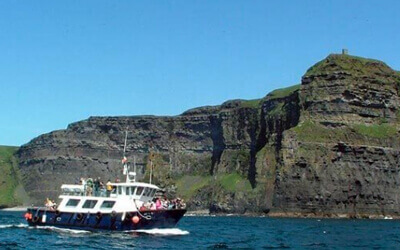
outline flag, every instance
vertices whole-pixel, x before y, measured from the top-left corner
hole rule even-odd
[[[122,160],[122,163],[126,163],[127,162],[127,158],[124,156]]]

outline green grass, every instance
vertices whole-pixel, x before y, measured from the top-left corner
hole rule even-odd
[[[279,116],[283,114],[284,114],[284,108],[283,110],[284,104],[283,102],[279,102],[273,109],[268,112],[268,115],[271,116]]]
[[[282,98],[288,96],[294,92],[300,89],[301,84],[299,84],[285,88],[277,89],[268,94],[267,97],[269,97],[269,99],[275,99]]]
[[[225,190],[230,191],[247,191],[251,190],[251,186],[250,182],[239,174],[237,173],[233,173],[229,174],[226,174],[219,176],[218,181]]]
[[[0,146],[0,202],[0,206],[13,206],[19,204],[14,194],[16,189],[18,185],[18,176],[15,170],[16,163],[16,159],[14,157],[14,153],[17,151],[18,147],[4,146]]]
[[[300,140],[312,142],[329,142],[333,140],[337,141],[338,140],[346,140],[346,134],[348,130],[341,128],[328,128],[316,122],[308,120],[298,124],[295,128],[290,129],[295,132]]]
[[[368,138],[385,139],[397,136],[397,127],[394,125],[385,123],[381,124],[366,125],[364,124],[358,124],[340,128],[329,128],[322,125],[317,122],[308,120],[299,124],[295,127],[290,130],[296,132],[297,136],[300,140],[311,142],[322,142],[343,141],[347,141],[350,137],[353,140],[358,140],[363,141],[365,137]]]
[[[345,71],[354,75],[364,75],[378,72],[381,74],[383,73],[388,74],[392,74],[395,72],[384,63],[377,60],[348,55],[336,54],[331,54],[326,58],[313,66],[307,70],[305,76],[329,73],[336,71]]]
[[[246,178],[235,172],[236,173],[224,174],[219,174],[216,176],[202,176],[198,175],[194,176],[190,176],[186,175],[176,181],[177,193],[184,198],[189,200],[197,195],[196,194],[206,188],[210,188],[215,185],[221,187],[225,190],[230,192],[241,191],[250,191],[252,190],[250,182]]]
[[[387,124],[377,124],[371,125],[359,124],[353,126],[354,130],[358,133],[365,136],[377,138],[381,139],[388,138],[393,136],[397,134],[397,129],[395,126]]]
[[[258,108],[260,106],[261,102],[264,99],[253,99],[251,100],[246,100],[242,101],[241,106],[247,108]]]
[[[196,192],[197,192],[204,187],[209,185],[211,183],[212,177],[210,176],[189,176],[187,175],[177,180],[176,184],[177,188],[177,191],[183,198],[188,199],[195,196]]]

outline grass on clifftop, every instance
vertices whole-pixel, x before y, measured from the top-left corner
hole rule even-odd
[[[15,199],[14,194],[15,190],[18,186],[18,182],[17,173],[15,172],[16,160],[14,157],[14,153],[17,151],[18,147],[4,146],[0,146],[0,203],[0,207],[5,206],[13,206],[18,204],[18,201]]]
[[[270,99],[275,99],[282,98],[288,96],[294,92],[300,89],[301,84],[299,84],[285,88],[277,89],[268,94],[267,97]]]
[[[242,101],[241,106],[247,108],[258,108],[260,106],[261,102],[264,99],[254,99],[252,100],[246,100]]]
[[[393,70],[383,62],[377,60],[348,55],[338,54],[332,54],[323,60],[317,63],[307,70],[305,76],[324,74],[330,73],[338,71],[344,71],[351,74],[356,75],[365,75],[377,73],[382,74],[394,74],[395,71]]]

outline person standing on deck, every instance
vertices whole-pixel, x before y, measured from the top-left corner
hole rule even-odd
[[[112,184],[111,183],[109,179],[106,184],[107,197],[110,197],[111,192],[113,188]]]
[[[94,184],[94,196],[98,196],[99,195],[100,181],[100,177],[99,177],[95,179]]]

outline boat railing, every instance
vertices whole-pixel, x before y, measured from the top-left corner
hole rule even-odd
[[[105,188],[101,188],[95,189],[90,185],[62,185],[61,188],[62,192],[61,193],[62,195],[79,196],[101,197],[108,197],[112,196],[111,192],[107,192]]]

